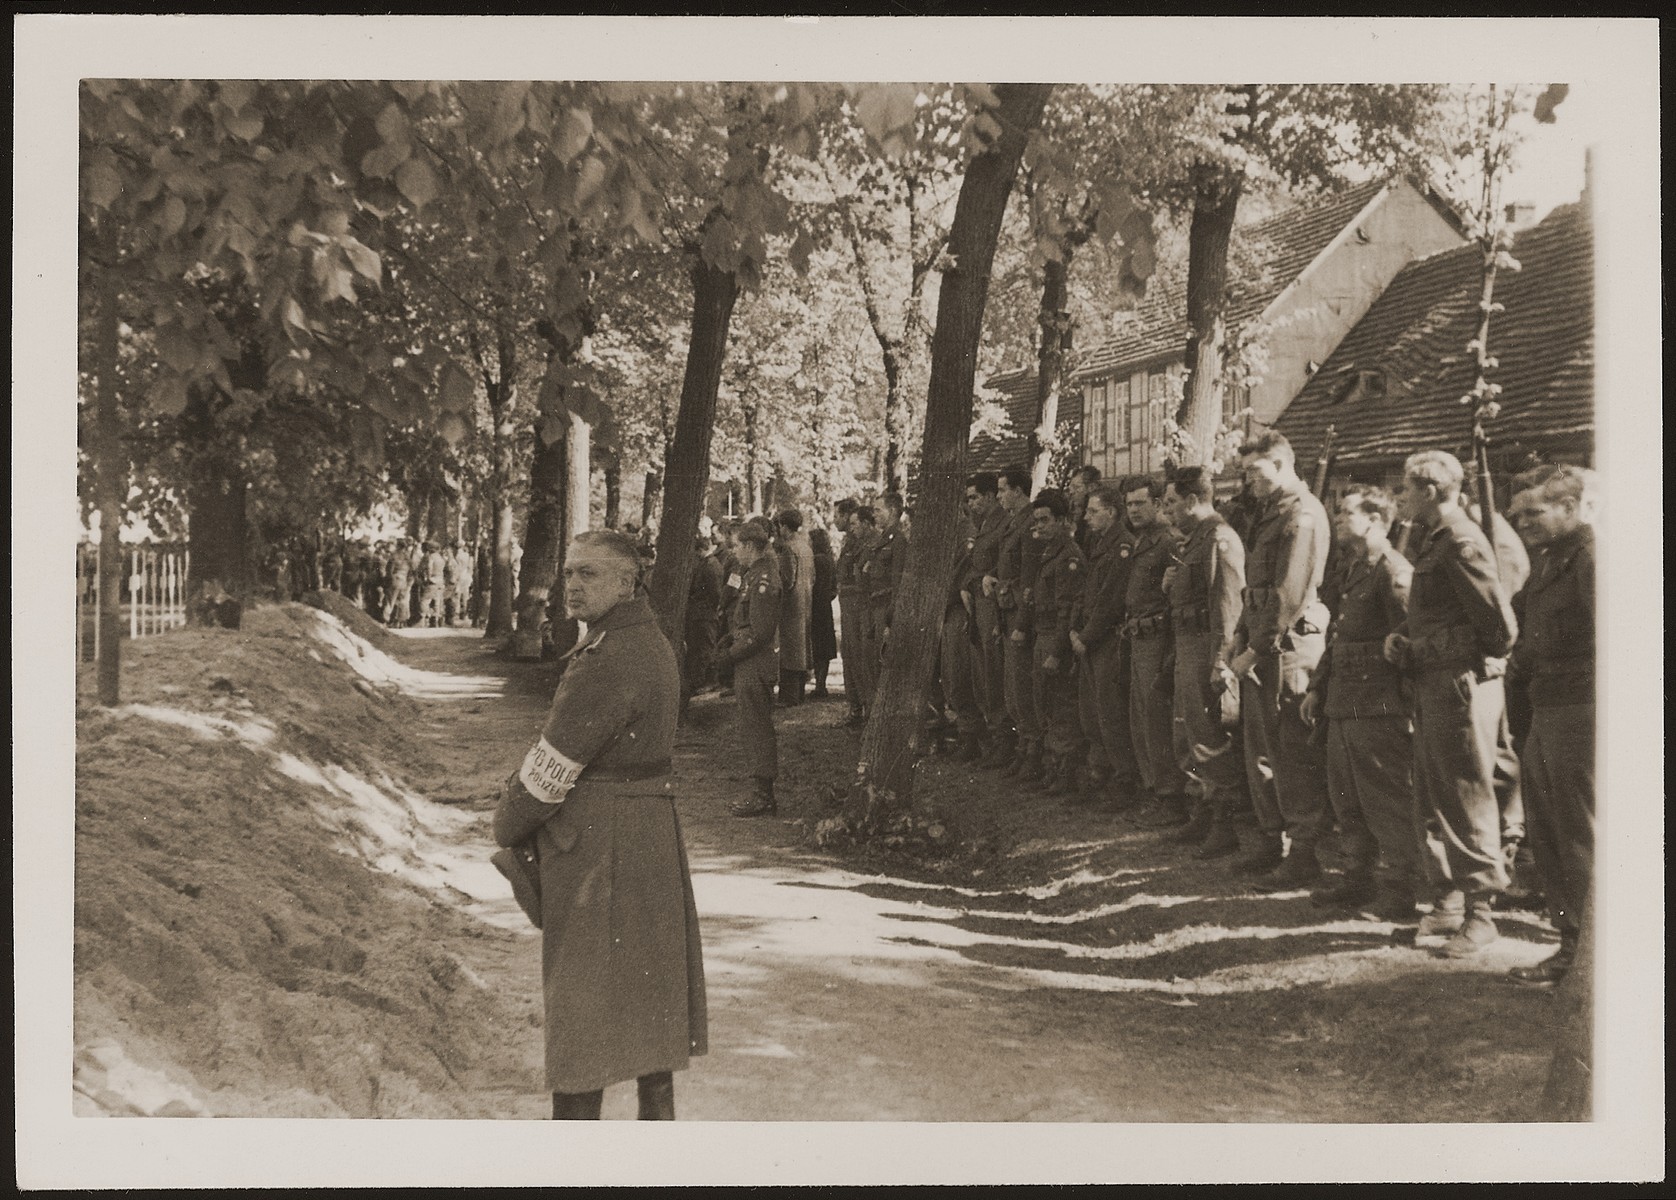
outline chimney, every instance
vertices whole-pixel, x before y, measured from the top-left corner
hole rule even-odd
[[[1596,176],[1596,147],[1588,145],[1585,149],[1583,189],[1580,198],[1581,206],[1584,212],[1592,216],[1594,203]]]
[[[1507,227],[1512,231],[1517,232],[1526,228],[1534,223],[1535,211],[1535,204],[1527,200],[1519,200],[1506,204],[1504,214]]]

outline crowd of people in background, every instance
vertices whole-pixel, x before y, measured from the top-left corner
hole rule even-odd
[[[967,534],[949,571],[935,680],[926,701],[923,742],[1071,805],[1114,814],[1273,893],[1307,889],[1316,906],[1404,927],[1451,959],[1473,956],[1499,937],[1494,914],[1518,871],[1523,896],[1539,887],[1561,939],[1557,954],[1512,976],[1528,986],[1554,986],[1572,965],[1593,873],[1594,642],[1593,531],[1599,488],[1590,469],[1544,465],[1513,480],[1508,520],[1495,513],[1487,535],[1460,460],[1433,450],[1408,458],[1399,491],[1360,482],[1343,487],[1331,516],[1300,477],[1287,440],[1269,432],[1241,447],[1241,491],[1219,501],[1213,476],[1198,467],[1107,482],[1093,466],[1079,469],[1066,488],[1034,491],[1028,472],[974,473],[965,486]],[[821,697],[832,657],[841,656],[849,726],[866,723],[910,539],[911,511],[892,493],[873,504],[844,499],[832,514],[839,546],[825,529],[806,534],[798,510],[751,519],[700,539],[686,617],[686,692],[719,685],[737,696],[741,745],[754,787],[732,810],[743,817],[776,812],[773,704],[801,705],[811,677]]]
[[[318,587],[339,593],[380,622],[393,627],[482,626],[485,620],[491,564],[487,547],[474,552],[467,543],[400,538],[388,540],[349,542],[328,546],[320,557]],[[276,599],[287,600],[312,586],[310,563],[282,547],[272,552],[268,563]]]

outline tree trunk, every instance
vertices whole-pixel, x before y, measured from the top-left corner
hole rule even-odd
[[[995,87],[1002,136],[972,159],[962,183],[947,244],[954,265],[941,278],[921,462],[921,486],[904,575],[898,589],[874,705],[864,732],[855,798],[864,828],[876,828],[878,818],[910,807],[923,699],[934,669],[950,564],[954,561],[960,523],[977,351],[998,235],[1027,138],[1039,122],[1052,84],[1008,84]]]
[[[567,455],[567,493],[565,529],[566,546],[578,534],[589,529],[591,521],[591,428],[580,415],[572,414],[566,443]]]
[[[699,519],[703,512],[710,471],[710,456],[717,398],[731,318],[739,291],[736,274],[714,267],[699,256],[692,267],[693,309],[691,336],[675,430],[666,462],[662,518],[656,543],[656,565],[649,584],[652,604],[672,645],[679,647],[683,642],[684,616]]]
[[[543,444],[538,428],[535,454],[531,469],[530,494],[519,580],[516,627],[512,649],[514,657],[529,658],[539,657],[542,630],[548,619],[549,602],[563,562],[568,450],[564,436]]]
[[[658,498],[661,494],[663,483],[663,476],[659,471],[649,470],[645,474],[645,480],[641,508],[640,526],[642,530],[648,527],[656,508]]]
[[[758,448],[757,427],[758,411],[755,405],[742,402],[746,449],[746,488],[750,501],[749,507],[752,512],[762,512],[759,500],[761,490],[758,467]]]
[[[1065,364],[1071,346],[1072,330],[1068,310],[1068,277],[1072,249],[1066,246],[1062,260],[1049,260],[1044,266],[1042,298],[1039,312],[1038,383],[1036,424],[1030,431],[1029,449],[1032,477],[1032,494],[1046,486],[1052,455],[1051,446],[1059,419],[1060,396]]]
[[[516,428],[513,417],[516,400],[516,344],[509,334],[502,332],[497,345],[497,380],[487,388],[492,426],[490,501],[492,516],[492,562],[485,628],[485,638],[508,637],[514,630],[513,611],[514,579],[512,569],[514,514],[511,495],[513,475],[516,469]]]
[[[1187,293],[1188,338],[1185,351],[1189,372],[1177,422],[1182,428],[1185,462],[1179,465],[1208,465],[1213,457],[1216,437],[1222,420],[1223,362],[1229,248],[1242,187],[1240,176],[1202,162],[1194,168],[1194,206],[1190,224]]]
[[[218,579],[229,593],[242,598],[249,596],[255,582],[249,550],[249,533],[247,507],[248,484],[241,470],[218,453],[207,451],[196,456],[191,469],[187,497],[191,517],[189,546],[192,550],[187,593],[194,596],[205,580]]]
[[[907,419],[906,402],[902,394],[903,380],[903,367],[900,350],[887,344],[883,348],[883,364],[886,381],[885,440],[882,483],[885,491],[907,495],[907,476],[905,448]]]
[[[98,640],[97,683],[98,703],[111,708],[120,703],[120,672],[122,627],[121,584],[124,567],[120,536],[127,485],[126,456],[122,442],[118,389],[119,282],[116,267],[116,243],[107,217],[107,229],[103,232],[104,268],[99,272],[98,323],[93,362],[97,390],[94,435],[97,499],[100,523],[97,634]]]
[[[612,453],[605,458],[603,465],[603,473],[605,492],[605,510],[603,516],[603,522],[606,528],[616,530],[620,524],[621,496],[621,465],[619,455]]]

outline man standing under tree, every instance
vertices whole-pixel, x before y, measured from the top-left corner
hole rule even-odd
[[[1165,835],[1172,843],[1197,846],[1196,858],[1211,859],[1231,854],[1240,848],[1231,823],[1243,773],[1241,746],[1221,722],[1220,697],[1224,687],[1237,686],[1225,667],[1239,619],[1244,581],[1244,548],[1231,528],[1213,508],[1214,481],[1204,469],[1190,466],[1177,472],[1166,488],[1165,516],[1185,540],[1177,554],[1179,562],[1164,573],[1171,611],[1174,657],[1173,742],[1177,761],[1199,794],[1189,823]]]
[[[685,615],[682,707],[692,696],[712,683],[722,596],[722,567],[715,555],[715,547],[710,538],[700,535],[697,539]]]
[[[861,564],[861,573],[868,601],[864,651],[870,665],[863,704],[870,709],[882,657],[884,643],[888,633],[897,586],[905,564],[907,548],[902,518],[904,505],[901,495],[890,493],[883,496],[884,526]]]
[[[1246,873],[1269,871],[1256,885],[1260,890],[1289,890],[1311,882],[1321,874],[1315,847],[1331,826],[1324,758],[1298,712],[1324,648],[1328,613],[1319,598],[1331,533],[1325,510],[1296,474],[1293,448],[1280,433],[1267,432],[1240,447],[1242,474],[1261,507],[1249,543],[1245,602],[1231,672],[1240,681],[1246,773],[1258,819],[1260,842],[1235,865]],[[1291,842],[1283,862],[1282,833]]]
[[[1004,644],[1004,686],[1008,712],[1018,733],[1017,748],[1010,762],[1002,765],[1003,776],[1022,779],[1039,775],[1042,761],[1041,727],[1037,717],[1033,690],[1032,611],[1032,591],[1041,557],[1041,542],[1030,535],[1031,509],[1027,480],[1024,487],[1003,487],[1000,493],[1001,502],[1011,515],[998,557],[996,596],[1006,623],[1006,640]]]
[[[1401,675],[1383,657],[1384,640],[1406,620],[1413,569],[1388,541],[1394,501],[1384,488],[1354,485],[1339,500],[1336,534],[1343,555],[1338,610],[1330,626],[1327,647],[1299,713],[1312,728],[1326,721],[1328,795],[1340,830],[1339,846],[1352,863],[1340,880],[1313,893],[1314,902],[1325,907],[1368,905],[1366,916],[1405,924],[1414,914],[1418,843],[1413,814],[1411,706]]]
[[[972,622],[971,653],[974,691],[991,741],[990,754],[996,753],[995,743],[1008,741],[1009,724],[1005,707],[1000,619],[994,593],[993,577],[1008,517],[999,500],[1000,479],[992,472],[981,472],[968,476],[964,496],[968,515],[975,527],[963,590],[970,596]]]
[[[563,582],[566,613],[588,625],[588,637],[570,653],[539,740],[507,782],[494,818],[494,836],[501,847],[533,846],[540,883],[546,1077],[554,1119],[599,1119],[604,1086],[636,1078],[641,1119],[674,1120],[673,1073],[707,1050],[706,999],[699,928],[670,773],[680,687],[675,657],[640,586],[639,560],[633,543],[613,531],[578,534],[567,551]]]
[[[867,691],[868,665],[864,651],[867,595],[860,567],[872,547],[874,532],[869,507],[864,520],[861,504],[848,498],[838,501],[835,512],[835,524],[843,536],[836,560],[836,581],[839,606],[840,634],[839,647],[844,677],[845,696],[848,712],[845,724],[855,729],[865,722],[864,696]]]
[[[1089,495],[1086,512],[1093,547],[1084,593],[1070,642],[1078,657],[1079,713],[1089,748],[1084,801],[1097,804],[1104,795],[1113,811],[1123,811],[1137,803],[1140,784],[1129,719],[1126,668],[1122,653],[1122,630],[1129,569],[1135,542],[1123,516],[1123,491],[1119,484],[1101,483]]]
[[[778,636],[781,625],[782,595],[780,565],[771,547],[772,530],[765,518],[755,518],[740,528],[736,541],[736,553],[742,576],[726,658],[732,664],[740,750],[752,777],[752,795],[729,806],[731,814],[743,817],[774,814],[778,811],[773,788],[777,773],[777,746],[773,720],[773,693],[779,674]]]
[[[1595,792],[1595,557],[1593,524],[1598,500],[1597,476],[1586,468],[1563,466],[1537,469],[1515,481],[1514,518],[1520,534],[1536,555],[1523,600],[1524,626],[1509,666],[1526,687],[1531,707],[1530,727],[1522,751],[1532,849],[1544,880],[1551,917],[1562,938],[1558,952],[1545,961],[1510,972],[1517,983],[1552,988],[1571,970],[1577,951],[1583,913],[1593,879]]]
[[[1164,589],[1164,575],[1176,555],[1179,537],[1164,519],[1160,506],[1163,488],[1158,481],[1136,476],[1125,498],[1127,516],[1137,539],[1129,564],[1125,603],[1125,633],[1129,674],[1131,734],[1143,780],[1152,800],[1132,818],[1142,828],[1162,828],[1187,823],[1186,778],[1175,758],[1173,719],[1174,672],[1169,666],[1171,637],[1169,601]]]
[[[1385,657],[1412,676],[1414,691],[1414,768],[1417,808],[1424,839],[1421,859],[1432,894],[1433,910],[1421,921],[1417,937],[1451,936],[1441,952],[1448,957],[1472,956],[1499,936],[1491,911],[1494,898],[1508,883],[1494,778],[1498,734],[1504,712],[1504,668],[1518,628],[1501,586],[1490,542],[1460,507],[1459,496],[1463,475],[1460,461],[1444,451],[1425,451],[1406,460],[1400,502],[1403,514],[1424,533],[1414,567],[1408,622],[1386,639]]]
[[[1044,746],[1044,765],[1038,781],[1045,785],[1048,795],[1061,795],[1076,788],[1083,743],[1073,671],[1075,660],[1071,639],[1073,613],[1082,596],[1087,570],[1086,560],[1074,537],[1069,501],[1056,489],[1043,489],[1032,502],[1031,535],[1040,542],[1041,558],[1032,600],[1033,654],[1033,694]]]
[[[777,535],[782,551],[782,561],[790,566],[790,579],[783,579],[780,635],[779,701],[784,707],[802,704],[809,667],[809,618],[812,599],[814,566],[813,551],[806,533],[802,531],[803,516],[796,508],[781,511],[776,520]]]

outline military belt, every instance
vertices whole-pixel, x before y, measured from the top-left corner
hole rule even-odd
[[[1210,632],[1211,628],[1210,606],[1207,602],[1173,608],[1172,613],[1175,630],[1186,633]]]
[[[1165,630],[1170,614],[1163,612],[1136,618],[1131,618],[1125,622],[1124,632],[1132,638],[1145,639],[1160,636]]]

